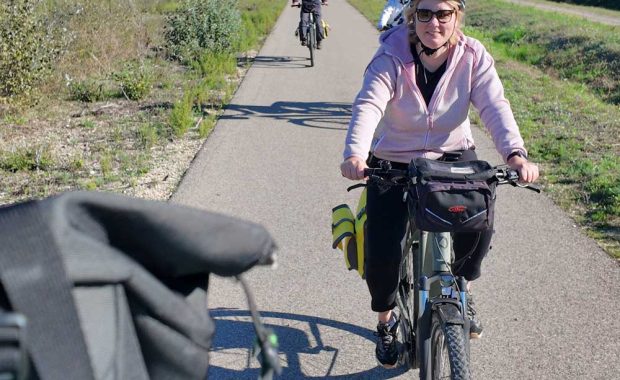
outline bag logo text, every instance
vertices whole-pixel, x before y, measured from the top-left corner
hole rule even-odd
[[[466,211],[467,207],[462,205],[456,205],[448,208],[448,211],[452,213],[461,213],[465,211]]]

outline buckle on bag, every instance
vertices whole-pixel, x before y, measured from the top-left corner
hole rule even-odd
[[[0,370],[0,379],[13,380],[22,380],[27,378],[28,366],[27,353],[25,345],[25,336],[27,321],[26,317],[21,314],[13,312],[0,312],[0,350],[8,353],[7,357],[11,357],[6,364],[9,366]]]

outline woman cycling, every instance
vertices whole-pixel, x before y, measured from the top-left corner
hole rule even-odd
[[[470,103],[477,109],[499,152],[507,164],[518,171],[523,182],[534,182],[539,175],[537,166],[527,160],[527,152],[491,57],[480,42],[463,34],[459,28],[464,15],[465,0],[413,0],[406,11],[406,23],[391,29],[381,35],[379,48],[367,67],[362,87],[353,104],[353,112],[346,139],[341,170],[343,176],[352,180],[364,179],[363,170],[368,167],[377,167],[379,160],[390,160],[394,168],[406,168],[411,159],[418,157],[441,159],[446,152],[462,152],[460,160],[477,159],[468,114]],[[395,367],[399,358],[396,345],[397,317],[392,311],[395,306],[401,249],[400,243],[405,232],[407,211],[402,201],[402,192],[396,188],[383,192],[371,185],[367,191],[367,228],[368,250],[366,260],[366,279],[371,297],[371,307],[378,315],[376,356],[379,362],[386,368]],[[471,281],[479,277],[481,262],[489,248],[492,230],[481,233],[463,233],[454,235],[454,247],[456,259],[469,257],[460,268],[454,268],[457,274]],[[470,300],[468,314],[472,322],[472,337],[478,337],[483,330]]]

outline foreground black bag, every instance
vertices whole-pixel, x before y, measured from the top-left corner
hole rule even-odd
[[[494,177],[495,172],[492,166],[486,161],[474,161],[446,162],[419,158],[412,161],[410,168],[416,175],[416,184],[412,188],[411,201],[408,206],[412,208],[411,214],[415,216],[415,221],[417,228],[431,232],[478,232],[492,228],[494,216],[496,182],[490,180]]]
[[[271,264],[275,244],[264,228],[259,225],[220,215],[162,202],[149,201],[104,193],[74,192],[52,198],[0,208],[0,375],[10,376],[26,357],[30,379],[56,380],[125,379],[204,379],[207,373],[208,353],[214,332],[214,323],[207,311],[208,275],[236,276],[258,264]]]

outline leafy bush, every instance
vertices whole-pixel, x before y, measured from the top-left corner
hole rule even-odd
[[[121,93],[129,100],[138,100],[142,99],[150,93],[153,83],[153,76],[150,70],[148,70],[145,66],[134,63],[127,63],[122,71],[114,73],[113,76],[114,80],[119,83]]]
[[[106,97],[103,88],[103,83],[93,80],[88,79],[83,81],[73,81],[68,84],[70,96],[70,99],[89,103],[102,100]]]
[[[237,9],[235,0],[183,0],[182,5],[174,12],[167,16],[166,28],[164,32],[170,54],[183,61],[192,61],[201,56],[205,51],[211,53],[223,53],[233,51],[239,38],[241,26],[241,17]]]
[[[31,95],[35,85],[48,75],[51,71],[53,62],[60,54],[68,40],[68,35],[51,19],[46,19],[39,15],[36,10],[37,0],[3,0],[0,4],[0,97],[13,98],[19,97],[24,98]]]

